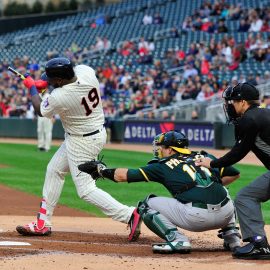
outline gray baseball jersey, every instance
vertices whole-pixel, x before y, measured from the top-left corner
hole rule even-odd
[[[65,140],[48,164],[43,191],[43,196],[46,200],[47,204],[47,218],[46,223],[51,226],[51,218],[54,209],[58,201],[63,187],[65,175],[70,172],[78,193],[79,197],[90,203],[95,205],[99,208],[107,215],[118,221],[127,223],[131,217],[134,207],[128,207],[118,202],[107,193],[98,188],[91,176],[85,173],[79,173],[78,165],[90,160],[96,159],[106,142],[106,131],[103,127],[104,121],[104,116],[100,94],[99,83],[92,68],[84,65],[79,65],[74,68],[77,79],[75,82],[53,90],[51,94],[41,103],[41,114],[46,117],[51,118],[55,113],[59,115],[66,133]]]

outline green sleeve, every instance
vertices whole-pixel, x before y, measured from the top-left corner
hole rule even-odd
[[[241,173],[240,172],[240,171],[234,167],[232,166],[227,166],[229,167],[220,168],[220,175],[221,177],[230,176],[235,176]]]
[[[153,181],[157,182],[162,183],[163,176],[163,172],[161,167],[159,163],[153,163],[143,167],[142,167],[138,169],[129,169],[127,173],[127,181],[130,182],[137,182],[144,181],[148,182],[149,181]]]
[[[221,178],[227,176],[235,176],[241,173],[240,172],[240,171],[234,167],[232,166],[229,166],[220,168],[219,167],[220,175]],[[209,156],[210,158],[216,160],[214,159],[218,159],[216,157],[210,154],[208,154],[208,158]]]
[[[140,169],[128,169],[127,176],[127,181],[128,183],[135,182],[148,181],[146,177],[144,175]]]

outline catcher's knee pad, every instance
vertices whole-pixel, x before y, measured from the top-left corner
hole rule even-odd
[[[153,194],[149,194],[143,201],[139,201],[137,207],[139,214],[142,215],[145,211],[146,213],[148,208],[149,210],[149,207],[148,202],[150,198],[157,197],[157,196]]]
[[[148,211],[143,214],[142,217],[143,220],[146,226],[152,231],[160,237],[170,242],[177,238],[176,237],[177,228],[168,228],[164,222],[163,223],[162,217],[160,213],[154,210],[148,208]]]

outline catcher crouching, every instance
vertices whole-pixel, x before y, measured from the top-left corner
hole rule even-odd
[[[142,181],[147,182],[151,181],[158,182],[166,187],[172,196],[171,198],[163,197],[159,197],[152,194],[148,195],[145,199],[139,202],[137,210],[140,215],[140,223],[143,221],[147,227],[165,241],[153,244],[152,249],[154,253],[189,253],[191,250],[191,244],[188,238],[177,227],[190,231],[199,232],[216,229],[219,229],[218,236],[224,240],[223,245],[226,250],[233,251],[240,246],[240,235],[238,229],[235,225],[235,209],[227,190],[224,186],[236,180],[239,176],[239,171],[232,167],[227,167],[220,169],[209,169],[195,165],[195,161],[199,159],[208,156],[215,160],[215,157],[203,151],[199,152],[193,152],[188,149],[188,140],[182,132],[173,131],[169,131],[156,136],[153,143],[153,150],[155,158],[149,162],[146,166],[136,169],[118,168],[107,168],[106,164],[99,160],[92,161],[79,165],[79,170],[89,174],[95,179],[100,178],[106,178],[116,182],[127,182],[129,183]]]

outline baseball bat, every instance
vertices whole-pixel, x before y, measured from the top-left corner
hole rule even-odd
[[[9,65],[8,70],[23,80],[26,79],[25,76],[20,73],[11,67]],[[39,90],[40,93],[44,93],[46,91],[46,87],[45,89]]]
[[[11,67],[9,65],[8,70],[23,80],[25,79],[24,75],[23,75]]]

